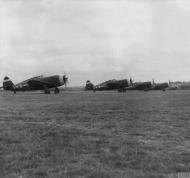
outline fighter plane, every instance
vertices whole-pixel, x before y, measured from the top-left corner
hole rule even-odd
[[[125,89],[130,90],[143,90],[143,91],[147,89],[152,87],[152,86],[151,82],[147,81],[149,82],[135,82],[134,84],[132,78],[130,78],[130,86]]]
[[[167,82],[163,83],[155,83],[153,78],[153,82],[151,87],[144,90],[145,91],[156,90],[158,90],[167,91],[165,90],[169,88],[169,84]]]
[[[24,81],[17,84],[15,84],[11,81],[9,77],[4,77],[3,86],[1,87],[0,88],[2,88],[5,90],[13,91],[16,94],[17,91],[28,91],[43,90],[45,94],[49,94],[50,93],[50,89],[54,89],[54,93],[57,94],[60,92],[59,88],[57,88],[63,85],[66,85],[68,81],[68,77],[67,79],[66,75],[60,76],[62,75],[55,75],[47,77],[45,77],[42,75],[40,76],[33,77],[29,79]]]
[[[150,81],[146,82],[135,82],[134,84],[132,78],[130,78],[130,86],[125,89],[130,90],[141,90],[145,91],[156,90],[162,90],[164,91],[169,88],[169,84],[167,82],[163,83],[155,83],[153,78],[153,80],[152,84]]]
[[[109,90],[118,90],[118,92],[126,92],[126,89],[124,88],[128,87],[128,80],[126,79],[121,80],[117,80],[113,79],[114,80],[109,80],[94,86],[90,81],[87,81],[85,89],[88,90],[98,91]]]

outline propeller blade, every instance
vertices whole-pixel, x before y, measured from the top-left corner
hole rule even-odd
[[[69,83],[68,78],[66,78],[66,85]]]
[[[67,78],[65,74],[63,77],[63,79],[65,86],[67,85],[68,81],[68,76]]]

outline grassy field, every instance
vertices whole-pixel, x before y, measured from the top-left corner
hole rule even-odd
[[[126,93],[108,92],[63,92],[59,95],[52,94],[48,95],[37,93],[20,93],[13,95],[12,93],[0,92],[0,178],[7,178],[97,178],[177,178],[177,172],[190,172],[190,91],[177,91],[163,92],[159,91],[145,92],[131,92]]]

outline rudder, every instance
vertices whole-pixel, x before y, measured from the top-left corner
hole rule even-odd
[[[87,80],[85,88],[85,90],[93,90],[94,89],[94,85],[88,80]]]
[[[10,78],[6,76],[5,78],[4,76],[3,86],[4,90],[14,90],[15,87],[13,83],[10,79]]]

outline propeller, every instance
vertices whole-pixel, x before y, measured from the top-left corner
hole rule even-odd
[[[133,81],[131,77],[130,78],[130,83],[132,87],[133,85]]]
[[[171,86],[171,82],[170,79],[168,83],[169,85],[170,86]]]
[[[68,81],[68,76],[67,78],[66,74],[64,74],[63,79],[65,86],[67,85]]]
[[[155,82],[153,78],[152,79],[153,87],[155,84]]]

